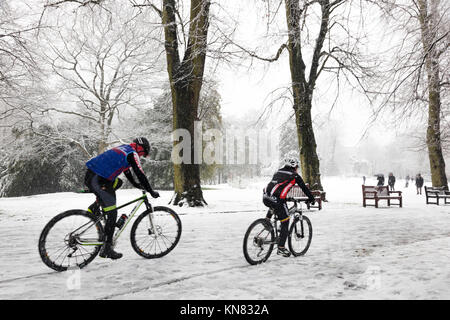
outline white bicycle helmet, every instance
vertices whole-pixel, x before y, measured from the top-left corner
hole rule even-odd
[[[299,167],[299,161],[296,157],[288,156],[283,160],[284,164],[284,166],[292,167],[293,168]]]

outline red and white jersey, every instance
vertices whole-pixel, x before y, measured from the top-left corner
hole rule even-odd
[[[290,189],[296,184],[300,187],[309,198],[313,198],[312,194],[305,184],[302,178],[296,172],[289,168],[284,167],[276,172],[267,186],[265,190],[266,194],[275,197],[279,199],[285,199]]]

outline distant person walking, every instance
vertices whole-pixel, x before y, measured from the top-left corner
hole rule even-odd
[[[378,174],[377,177],[377,182],[378,180],[377,186],[383,186],[384,184],[385,179],[383,174]]]
[[[367,177],[363,176],[363,185],[365,185],[366,178]]]
[[[407,188],[409,184],[410,176],[408,175],[407,174],[406,179],[405,188]]]
[[[422,189],[424,182],[423,178],[420,173],[416,175],[415,183],[416,185],[417,190],[417,194],[422,194]]]
[[[394,191],[395,190],[394,185],[395,187],[395,181],[396,181],[395,177],[392,172],[390,173],[389,174],[388,179],[388,183],[390,191]]]

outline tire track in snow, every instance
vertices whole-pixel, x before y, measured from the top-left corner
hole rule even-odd
[[[233,213],[252,212],[264,212],[267,210],[261,209],[259,210],[241,210],[223,211],[216,211],[210,212],[206,211],[202,212],[184,212],[178,213],[177,211],[177,214],[182,216],[185,215],[194,215],[213,214],[218,214],[229,213]]]
[[[29,279],[43,276],[48,275],[61,273],[56,271],[51,271],[49,272],[45,272],[37,274],[28,275],[2,280],[0,280],[0,284],[2,284],[16,281]],[[186,213],[178,213],[178,215],[192,215],[213,214],[233,213],[252,212],[260,212],[264,210],[231,210],[229,211],[200,212]],[[190,279],[190,278],[209,274],[204,272],[203,274],[199,274],[173,280],[165,281],[168,283],[163,283],[155,285],[158,287],[163,285]],[[233,267],[225,269],[214,271],[211,274],[215,273],[230,270],[228,269],[233,269],[243,267],[241,266],[237,267]],[[141,291],[146,289],[142,289]],[[123,293],[126,294],[128,293]],[[123,294],[118,294],[121,295]]]
[[[13,278],[10,279],[0,280],[0,284],[16,281],[21,280],[33,278],[47,275],[56,274],[61,272],[53,271],[51,272],[45,272],[37,274],[30,275]]]
[[[187,276],[177,278],[161,282],[154,285],[143,287],[112,294],[102,297],[95,299],[102,300],[106,300],[114,298],[120,296],[142,292],[153,288],[157,288],[162,286],[169,285],[188,280],[203,276],[211,275],[222,272],[231,270],[252,267],[249,265],[241,265],[237,266],[234,266],[207,272],[198,273]]]
[[[233,213],[253,212],[267,212],[267,209],[255,209],[253,210],[242,210],[222,211],[216,211],[210,212],[206,211],[202,212],[184,212],[176,213],[180,216],[189,215],[195,215],[214,214]],[[318,212],[318,210],[313,210],[303,209],[303,211],[304,215],[305,213],[309,214]]]

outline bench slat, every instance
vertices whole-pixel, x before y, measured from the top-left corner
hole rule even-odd
[[[447,199],[450,199],[450,191],[449,191],[444,187],[429,187],[425,186],[426,204],[434,204],[439,205],[439,199],[443,199],[444,200],[444,204],[450,204],[450,202],[447,202]],[[436,201],[434,202],[430,202],[429,199],[436,199]]]
[[[402,191],[390,191],[388,186],[368,186],[362,185],[363,201],[363,206],[372,205],[367,203],[367,200],[374,200],[375,204],[373,205],[378,209],[378,200],[387,200],[389,206],[391,206],[391,200],[398,200],[398,203],[392,203],[392,204],[399,205],[399,207],[402,207]]]
[[[287,195],[287,197],[296,198],[301,198],[307,200],[308,198],[301,188],[299,186],[295,185],[289,191]],[[315,199],[317,206],[312,206],[319,209],[320,211],[322,208],[322,198],[321,191],[319,190],[310,190]],[[308,184],[305,185],[309,188]]]

